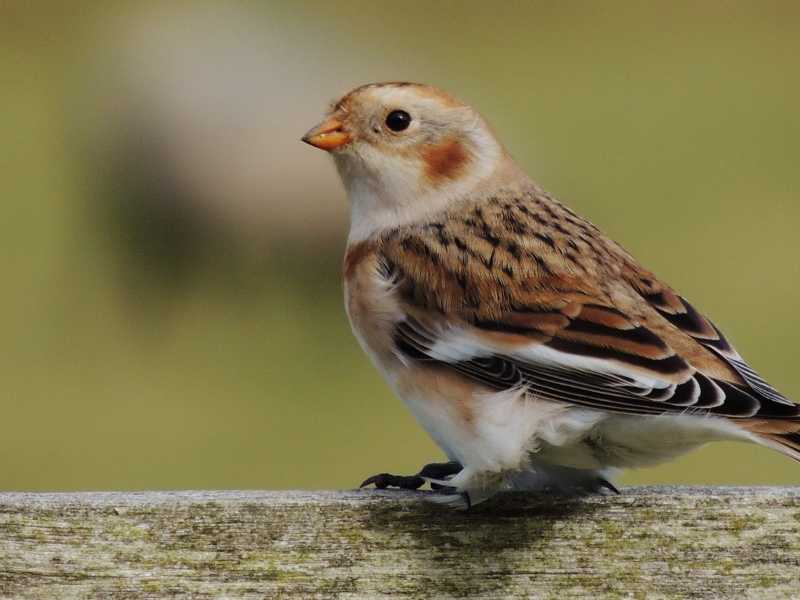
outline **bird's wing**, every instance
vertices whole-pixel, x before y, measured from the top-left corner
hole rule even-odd
[[[736,418],[793,418],[799,416],[798,406],[784,399],[776,400],[773,393],[768,396],[750,384],[736,384],[706,375],[681,358],[660,338],[644,326],[636,324],[615,309],[608,307],[570,304],[566,315],[564,310],[510,315],[498,320],[470,323],[439,318],[419,318],[418,311],[408,310],[394,326],[393,339],[397,353],[403,360],[435,362],[497,389],[525,388],[539,397],[613,412],[644,415],[678,411],[707,413]]]
[[[533,229],[519,214],[509,218],[509,203],[498,203],[499,216],[488,217],[491,206],[471,209],[466,215],[428,224],[423,230],[395,232],[382,243],[380,275],[397,296],[398,308],[392,334],[396,354],[403,360],[433,362],[500,390],[521,386],[540,397],[619,413],[654,414],[678,411],[716,414],[733,418],[797,419],[800,407],[787,400],[748,367],[724,337],[707,319],[610,241],[595,237],[587,248],[555,241],[558,232]],[[609,284],[596,274],[612,260],[620,261]],[[564,261],[562,248],[577,255]]]
[[[640,292],[643,299],[671,324],[681,332],[689,336],[706,348],[712,351],[733,368],[746,383],[748,387],[762,397],[780,404],[793,404],[767,382],[747,364],[718,328],[700,313],[686,300],[662,284],[653,283],[650,287],[657,288]]]

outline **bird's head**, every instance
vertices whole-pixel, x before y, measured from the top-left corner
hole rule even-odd
[[[472,196],[507,167],[510,160],[483,118],[457,98],[431,86],[408,83],[384,83],[363,86],[350,91],[334,103],[328,117],[304,136],[303,141],[329,152],[333,156],[351,203],[352,213],[351,240],[367,238],[388,227],[415,222],[443,209],[450,202]]]

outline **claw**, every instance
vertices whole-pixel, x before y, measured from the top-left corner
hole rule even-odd
[[[600,483],[601,489],[605,488],[614,493],[621,496],[621,492],[612,484],[607,480],[601,477],[598,481],[599,485]]]
[[[375,484],[375,488],[382,489],[381,484],[383,477],[389,474],[383,473],[384,474],[375,475],[370,477],[360,484],[359,489],[363,488],[372,484]],[[386,487],[385,485],[382,487]]]

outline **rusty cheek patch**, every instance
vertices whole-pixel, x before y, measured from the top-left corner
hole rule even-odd
[[[458,176],[464,169],[468,160],[468,154],[466,150],[458,139],[452,138],[427,148],[422,154],[422,159],[425,165],[425,171],[428,178],[436,185],[441,184]]]

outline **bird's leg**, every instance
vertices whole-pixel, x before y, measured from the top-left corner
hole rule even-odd
[[[461,471],[463,467],[459,462],[455,461],[444,463],[431,463],[424,466],[419,473],[413,476],[402,476],[383,473],[373,476],[364,481],[359,487],[362,488],[372,484],[379,489],[384,489],[388,487],[394,487],[402,489],[411,489],[416,490],[426,483],[426,478],[435,479],[440,479],[454,475]],[[431,483],[432,489],[441,489],[446,486],[439,484]]]
[[[464,468],[461,463],[457,461],[451,461],[446,463],[432,463],[425,465],[417,475],[419,477],[435,479],[440,479],[457,474]]]
[[[431,463],[424,466],[417,476],[423,478],[436,479],[440,480],[454,475],[458,473],[463,469],[463,465],[457,461],[452,461],[445,463]],[[430,485],[433,490],[441,490],[446,487],[439,483],[431,482]]]

